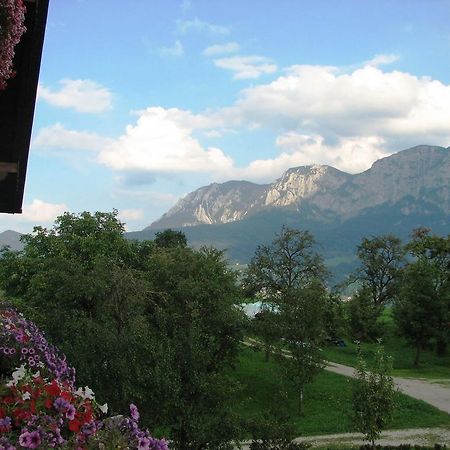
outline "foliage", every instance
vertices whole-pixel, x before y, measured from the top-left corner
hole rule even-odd
[[[306,286],[317,279],[324,280],[327,273],[320,255],[314,250],[315,240],[311,233],[283,226],[281,231],[275,238],[270,246],[259,245],[247,269],[244,284],[252,288],[254,292],[258,293],[270,303],[278,304],[286,293],[292,290]]]
[[[14,49],[19,42],[22,35],[26,30],[24,25],[26,9],[22,0],[0,0],[0,90],[6,89],[7,80],[14,75],[13,67]]]
[[[76,366],[79,380],[94,387],[99,395],[109,399],[113,411],[120,412],[132,399],[140,402],[144,423],[171,436],[175,448],[184,449],[193,447],[219,446],[237,434],[232,399],[235,387],[224,373],[224,369],[234,364],[241,335],[243,315],[238,307],[239,297],[234,273],[229,270],[221,252],[207,248],[196,251],[184,246],[159,246],[152,242],[129,241],[123,237],[123,226],[114,213],[83,213],[79,215],[65,214],[58,218],[53,229],[36,228],[33,234],[25,237],[25,249],[19,253],[4,251],[0,263],[0,285],[11,298],[18,298],[24,310],[35,317]]]
[[[50,346],[42,333],[34,323],[23,318],[14,309],[5,309],[0,304],[0,331],[2,340],[5,344],[1,358],[2,366],[5,370],[0,378],[0,448],[13,450],[18,445],[25,448],[51,447],[56,448],[109,448],[109,434],[116,434],[116,441],[123,447],[150,450],[167,450],[166,442],[152,438],[147,430],[140,430],[137,423],[139,418],[137,408],[130,404],[131,418],[121,418],[114,427],[108,426],[98,416],[107,412],[107,405],[100,406],[96,401],[93,392],[89,387],[75,389],[74,369],[67,365],[64,358],[54,346]],[[8,367],[18,361],[22,363],[20,367],[8,371]]]
[[[347,304],[349,330],[352,338],[365,342],[373,342],[380,337],[381,330],[378,324],[378,320],[382,308],[374,307],[370,294],[367,289],[362,288],[355,293]]]
[[[319,345],[324,339],[325,323],[325,309],[327,298],[324,282],[327,273],[320,254],[314,250],[315,240],[309,232],[283,227],[270,246],[259,246],[247,270],[243,285],[259,294],[264,304],[275,313],[267,317],[273,320],[273,325],[265,324],[265,330],[278,328],[278,337],[283,343],[283,347],[290,352],[291,358],[282,357],[281,362],[285,369],[285,375],[296,386],[299,403],[299,410],[303,412],[303,396],[304,386],[312,380],[322,366]]]
[[[363,238],[357,249],[357,255],[360,261],[360,267],[353,276],[353,280],[359,281],[362,287],[366,290],[370,297],[372,305],[375,308],[385,305],[394,298],[396,291],[398,278],[404,262],[404,249],[400,239],[391,234],[367,238]]]
[[[380,344],[374,359],[374,364],[369,373],[367,370],[365,361],[360,357],[359,363],[355,372],[356,380],[353,392],[353,422],[358,431],[364,434],[364,439],[371,442],[372,447],[379,437],[382,431],[388,424],[392,417],[395,405],[395,397],[396,391],[391,373],[392,367],[391,359],[385,356],[383,348]]]
[[[439,327],[442,316],[446,316],[446,306],[435,287],[429,264],[425,261],[419,260],[406,268],[403,278],[402,286],[397,299],[394,310],[397,323],[400,331],[407,341],[416,348],[416,352],[414,362],[414,366],[419,366],[420,360],[420,353],[432,337],[436,335],[436,331]]]
[[[421,267],[422,277],[426,274],[429,294],[433,296],[435,300],[433,306],[433,310],[439,310],[438,317],[431,318],[431,322],[435,329],[433,336],[436,341],[436,349],[438,356],[444,356],[450,337],[450,234],[447,238],[430,234],[430,230],[425,228],[418,228],[413,231],[412,236],[412,240],[407,244],[407,249],[414,258],[413,263]],[[432,289],[435,294],[430,294]]]
[[[289,357],[283,354],[280,358],[280,362],[283,367],[287,379],[293,384],[298,395],[298,403],[299,413],[303,415],[303,401],[305,385],[311,382],[324,366],[321,350],[321,346],[325,337],[325,328],[324,324],[327,296],[324,286],[318,281],[310,286],[295,291],[290,296],[280,307],[280,313],[281,333],[283,337],[283,347],[289,351]]]
[[[178,247],[187,247],[187,240],[185,235],[183,232],[170,229],[163,230],[165,231],[155,233],[154,243],[159,247],[165,248]]]
[[[347,334],[347,326],[345,314],[345,306],[338,292],[330,292],[325,298],[326,306],[324,312],[324,321],[325,333],[328,338],[335,339],[341,338]]]
[[[280,334],[278,319],[280,315],[267,307],[263,307],[254,317],[251,322],[251,331],[256,335],[261,338],[265,351],[265,360],[268,361],[270,354],[273,350],[275,345],[278,341]]]

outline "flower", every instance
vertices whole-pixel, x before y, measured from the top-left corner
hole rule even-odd
[[[6,89],[6,81],[14,75],[14,72],[12,66],[14,54],[14,48],[18,43],[22,35],[26,29],[24,25],[25,17],[25,7],[22,0],[0,0],[0,6],[4,13],[0,17],[0,89]]]
[[[106,403],[103,405],[99,405],[99,408],[102,413],[106,414],[108,411],[108,404]]]
[[[107,403],[100,405],[96,402],[93,390],[88,387],[75,389],[75,370],[68,365],[65,359],[56,348],[50,345],[35,324],[27,320],[15,311],[10,309],[4,310],[0,302],[0,354],[6,362],[6,371],[11,373],[11,381],[0,383],[0,450],[6,450],[46,448],[64,448],[68,450],[92,448],[106,448],[112,439],[118,440],[120,444],[117,448],[127,448],[131,450],[168,450],[164,440],[154,439],[147,430],[141,430],[138,425],[139,415],[138,409],[135,404],[130,405],[130,418],[118,416],[118,420],[107,419],[100,421],[96,415],[109,411]],[[40,369],[37,373],[33,368],[34,360]],[[33,355],[33,364],[29,357]],[[11,365],[18,362],[16,367]]]
[[[130,404],[130,410],[131,418],[136,422],[138,422],[140,417],[137,406],[133,404]]]

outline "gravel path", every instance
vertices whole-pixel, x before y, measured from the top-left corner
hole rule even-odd
[[[376,445],[388,445],[397,446],[403,444],[426,446],[434,446],[435,444],[446,445],[450,445],[450,429],[440,428],[416,428],[418,429],[388,430],[383,432],[379,440],[376,441]],[[327,446],[339,448],[345,446],[359,446],[368,443],[363,440],[363,435],[359,433],[345,433],[341,434],[335,434],[303,437],[295,439],[296,442],[307,442],[311,444],[312,448],[317,447],[327,447]],[[249,450],[249,442],[245,442],[240,448],[242,450]]]
[[[394,377],[394,381],[398,389],[403,393],[417,399],[424,401],[449,414],[450,414],[450,387],[423,380],[404,378],[398,377]],[[327,363],[326,370],[350,377],[354,377],[354,369],[355,368],[335,363]]]
[[[442,428],[418,428],[416,429],[410,429],[390,431],[383,432],[380,439],[375,443],[378,445],[397,445],[404,444],[430,446],[437,444],[450,444],[450,430]],[[357,446],[365,443],[362,438],[362,435],[358,433],[346,433],[344,434],[339,434],[319,436],[314,436],[296,439],[296,441],[303,442],[307,442],[311,443],[313,447],[321,447],[329,445],[335,446],[348,444]]]

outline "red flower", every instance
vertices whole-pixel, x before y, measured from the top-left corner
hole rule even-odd
[[[50,399],[46,399],[44,403],[45,408],[50,409],[52,408],[53,404],[52,400]]]
[[[0,419],[2,419],[6,417],[6,413],[4,409],[2,408],[0,408]]]
[[[79,431],[81,427],[81,423],[79,420],[75,419],[69,421],[69,430],[70,430],[75,433]]]
[[[56,381],[54,380],[53,380],[50,385],[46,385],[45,388],[46,392],[50,395],[55,397],[60,396],[61,392],[61,391]]]
[[[70,392],[64,391],[62,392],[61,392],[60,396],[64,399],[69,402],[72,402],[73,398],[73,397]]]

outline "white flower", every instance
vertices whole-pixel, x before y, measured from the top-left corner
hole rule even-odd
[[[84,395],[83,390],[80,386],[75,392],[75,395],[80,396],[78,397],[84,398]]]
[[[40,371],[37,371],[34,375],[33,373],[33,378],[37,378],[40,377]]]
[[[99,405],[99,408],[102,413],[106,414],[108,411],[108,404],[106,403],[103,405]]]
[[[84,398],[87,399],[94,399],[94,392],[87,386],[85,386],[84,393]]]
[[[12,376],[14,384],[17,384],[18,381],[25,377],[26,372],[25,367],[26,366],[22,365],[20,367],[15,370],[12,374]]]
[[[22,399],[25,400],[29,400],[31,398],[31,394],[28,392],[26,392],[22,394]]]

